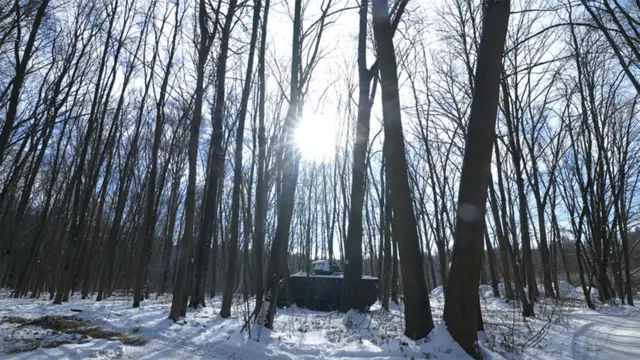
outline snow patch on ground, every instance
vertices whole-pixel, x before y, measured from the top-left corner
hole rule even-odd
[[[16,354],[10,357],[13,359],[36,360],[57,359],[111,359],[122,358],[124,351],[123,343],[99,339],[78,344],[66,344],[53,348],[39,348],[33,351]]]
[[[275,320],[274,331],[252,324],[250,339],[248,331],[241,332],[249,309],[239,300],[231,311],[236,315],[224,320],[218,316],[220,301],[217,297],[207,307],[188,311],[186,318],[177,324],[167,318],[170,305],[170,297],[144,301],[139,309],[131,309],[131,299],[122,297],[99,302],[73,298],[70,303],[56,306],[46,300],[28,299],[0,299],[0,317],[17,316],[33,319],[46,315],[77,316],[109,329],[128,333],[132,332],[149,342],[143,346],[129,346],[116,341],[92,340],[79,344],[68,344],[48,349],[42,348],[17,354],[7,354],[8,346],[1,346],[0,351],[5,358],[30,359],[43,359],[47,358],[66,359],[102,358],[153,359],[183,358],[196,359],[319,359],[373,359],[378,360],[410,358],[421,359],[428,357],[436,359],[464,359],[469,357],[452,339],[443,324],[439,324],[425,340],[413,341],[403,335],[404,322],[402,306],[394,306],[388,312],[376,304],[370,313],[349,312],[345,313],[312,311],[295,307],[278,310]]]
[[[16,324],[0,323],[0,359],[112,359],[232,359],[371,359],[376,360],[399,359],[470,359],[451,337],[441,320],[444,301],[442,287],[432,290],[431,304],[436,326],[426,339],[414,341],[404,336],[403,306],[391,303],[389,312],[376,303],[369,313],[350,312],[346,314],[312,311],[295,307],[277,310],[273,332],[254,323],[248,331],[240,332],[253,305],[238,299],[232,309],[233,317],[226,319],[219,318],[220,299],[216,298],[208,302],[208,307],[188,311],[186,318],[177,323],[167,319],[171,297],[144,301],[139,309],[131,309],[132,298],[118,297],[99,302],[74,298],[68,304],[52,305],[49,300],[0,298],[0,318],[12,316],[35,319],[46,315],[77,316],[109,330],[135,334],[149,342],[142,346],[125,345],[120,342],[89,338],[79,341],[70,334],[53,334],[44,329],[19,329]],[[535,306],[536,317],[523,319],[519,303],[492,297],[492,287],[483,285],[479,289],[485,332],[480,334],[480,349],[484,359],[589,359],[593,358],[640,359],[640,311],[632,307],[608,305],[599,307],[597,311],[585,309],[582,302],[570,299],[559,303],[544,299]],[[52,348],[28,349],[28,339],[39,337],[49,342]],[[25,352],[11,353],[13,347],[24,347]],[[72,343],[58,345],[54,341]]]

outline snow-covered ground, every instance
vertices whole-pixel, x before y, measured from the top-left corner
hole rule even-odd
[[[266,359],[456,359],[468,357],[452,339],[440,321],[443,304],[442,289],[433,289],[431,302],[437,326],[426,340],[415,342],[403,336],[403,313],[399,306],[386,313],[378,304],[367,314],[352,313],[318,312],[295,308],[278,310],[273,331],[254,326],[241,332],[249,308],[240,299],[232,310],[235,316],[224,320],[217,315],[220,307],[219,299],[213,299],[208,307],[188,312],[185,321],[174,323],[167,318],[170,305],[170,297],[144,301],[140,309],[131,309],[131,298],[119,297],[102,302],[75,299],[64,305],[53,305],[49,300],[0,298],[0,359],[81,359],[92,358],[113,359]],[[580,301],[569,300],[559,305],[552,302],[544,302],[536,308],[536,318],[523,320],[517,306],[490,297],[490,288],[481,285],[483,315],[486,333],[481,335],[481,346],[484,357],[488,359],[640,359],[640,311],[627,306],[602,306],[596,311],[585,309]],[[44,316],[76,316],[95,325],[141,339],[145,344],[125,344],[118,340],[101,339],[35,326],[25,321],[18,323],[8,318],[38,319]]]

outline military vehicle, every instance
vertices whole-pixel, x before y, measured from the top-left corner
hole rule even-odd
[[[292,301],[298,307],[322,311],[331,311],[338,310],[340,306],[342,287],[343,274],[341,269],[335,261],[330,262],[327,260],[317,260],[312,263],[313,274],[301,273],[297,273],[290,276],[291,293]],[[355,292],[359,298],[360,307],[363,311],[367,309],[376,302],[379,291],[379,280],[375,277],[363,276]],[[278,307],[282,307],[286,306],[286,295],[283,281],[281,279],[278,294]]]

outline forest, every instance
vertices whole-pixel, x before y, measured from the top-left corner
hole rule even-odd
[[[47,299],[58,306],[78,298],[98,303],[124,295],[132,308],[168,295],[164,316],[175,322],[221,299],[215,311],[222,319],[244,316],[243,323],[274,330],[280,282],[297,273],[311,273],[313,260],[335,261],[343,271],[340,313],[358,309],[357,282],[365,275],[379,278],[379,305],[386,310],[401,305],[403,335],[412,340],[425,339],[442,319],[452,337],[468,355],[480,358],[478,331],[483,328],[479,285],[489,285],[492,296],[517,306],[518,316],[535,319],[541,304],[561,300],[566,283],[582,292],[581,306],[594,309],[607,305],[634,305],[640,296],[640,176],[640,1],[634,0],[175,0],[0,0],[0,284],[7,299]],[[442,313],[435,321],[429,296],[440,287],[445,299]]]

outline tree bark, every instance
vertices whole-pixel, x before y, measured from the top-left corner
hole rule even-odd
[[[495,127],[498,104],[502,57],[507,32],[510,9],[510,0],[492,0],[483,2],[483,27],[478,54],[475,78],[475,86],[472,103],[460,181],[454,244],[448,287],[445,297],[445,304],[443,318],[451,335],[470,356],[479,357],[477,346],[478,294],[478,279],[482,258],[482,248],[486,199],[490,176],[491,155],[495,134]]]
[[[365,193],[366,161],[366,154],[369,140],[370,106],[369,96],[370,82],[370,77],[366,62],[367,42],[367,30],[368,0],[361,0],[360,9],[358,47],[359,92],[357,121],[353,155],[351,195],[351,205],[349,215],[349,222],[345,247],[345,264],[340,311],[345,312],[351,309],[364,310],[361,296],[359,296],[359,286],[361,282],[363,262],[362,255],[362,235],[363,231],[362,220],[362,210]]]
[[[280,277],[284,275],[285,289],[289,289],[287,282],[288,278],[286,257],[293,211],[299,164],[299,153],[292,141],[286,141],[293,137],[294,131],[298,123],[298,110],[300,99],[300,76],[299,69],[301,65],[301,19],[302,5],[301,0],[295,0],[294,11],[292,50],[291,82],[290,87],[289,106],[281,136],[282,158],[278,161],[282,172],[281,193],[278,199],[278,208],[276,228],[267,269],[267,283],[266,296],[268,301],[266,313],[260,315],[264,320],[265,327],[273,330],[273,323],[276,310]]]
[[[180,247],[178,252],[176,274],[173,289],[173,296],[171,309],[169,318],[177,322],[181,316],[182,300],[185,290],[185,284],[187,281],[187,269],[189,262],[194,229],[195,205],[196,170],[197,163],[200,127],[202,116],[202,110],[204,90],[204,73],[211,43],[209,31],[207,27],[207,3],[203,0],[199,0],[198,19],[200,34],[200,41],[198,50],[197,73],[194,108],[192,120],[190,126],[190,137],[188,151],[188,159],[189,163],[187,189],[184,212],[185,214],[185,227]]]
[[[268,18],[270,4],[270,0],[265,0],[261,31],[260,49],[258,56],[258,79],[259,83],[258,106],[258,165],[256,191],[255,220],[255,227],[253,243],[253,249],[255,268],[256,298],[256,303],[253,316],[257,316],[262,306],[264,295],[264,279],[263,268],[265,229],[267,206],[268,181],[266,168],[266,149],[265,108],[266,86],[265,81],[265,67],[266,41]]]
[[[237,264],[240,199],[240,195],[242,180],[242,157],[245,121],[249,97],[251,90],[251,86],[255,48],[258,30],[261,4],[260,0],[256,0],[254,4],[253,23],[252,32],[249,49],[249,57],[247,65],[247,72],[242,93],[240,107],[240,111],[237,123],[237,127],[235,147],[234,182],[232,191],[231,220],[231,233],[225,285],[223,294],[222,305],[220,312],[221,317],[226,318],[231,316],[231,306],[233,298]],[[229,15],[225,23],[225,29],[232,19]],[[235,0],[232,0],[230,4],[235,9],[236,4]],[[223,39],[228,37],[229,33],[223,31]]]
[[[385,139],[387,143],[387,173],[388,185],[392,195],[390,199],[394,213],[393,220],[393,237],[398,239],[402,270],[402,279],[403,289],[412,289],[404,292],[405,314],[405,335],[413,339],[420,339],[425,337],[434,327],[423,269],[423,261],[419,247],[418,232],[407,173],[407,164],[405,152],[405,145],[402,127],[399,97],[397,68],[395,50],[393,43],[393,31],[391,25],[387,0],[373,0],[373,20],[374,36],[376,40],[378,60],[381,78],[381,85]]]
[[[484,233],[487,256],[489,271],[493,294],[494,297],[499,298],[500,296],[498,285],[498,278],[497,273],[495,267],[495,257],[489,236],[488,232],[485,225],[485,235]]]

